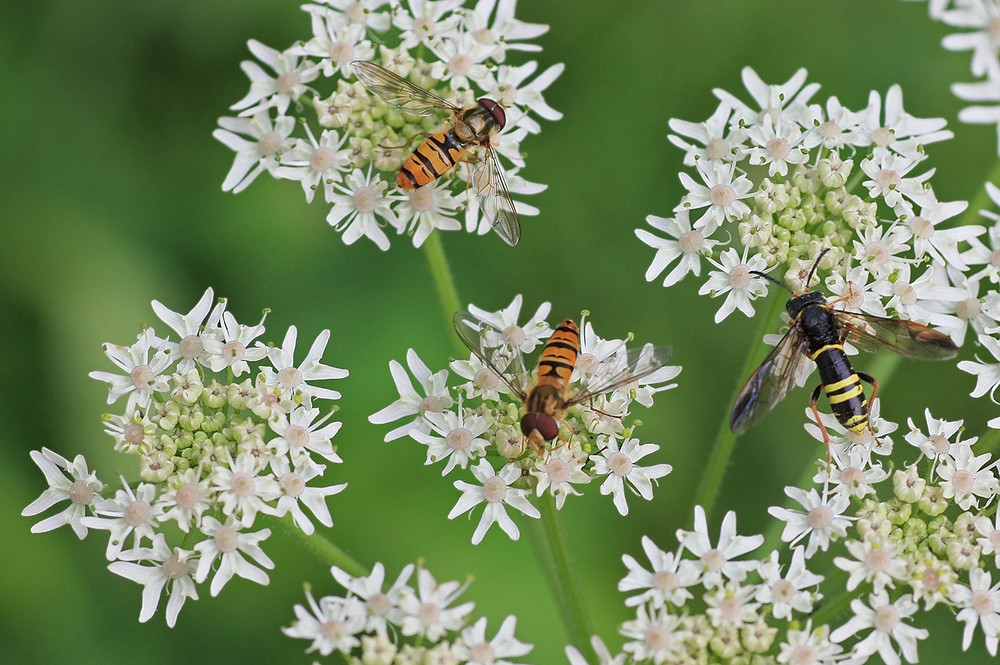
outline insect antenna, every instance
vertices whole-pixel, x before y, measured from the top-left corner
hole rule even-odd
[[[755,270],[751,270],[750,273],[757,275],[766,279],[789,291],[794,297],[798,295],[793,289],[783,282],[765,273]]]
[[[820,262],[825,254],[830,251],[831,248],[828,247],[821,252],[815,261],[805,282],[805,286],[807,291]]]

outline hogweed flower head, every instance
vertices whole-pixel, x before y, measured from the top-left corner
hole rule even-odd
[[[454,518],[484,504],[484,511],[472,541],[477,544],[494,523],[515,540],[520,532],[506,510],[510,507],[530,517],[540,517],[529,496],[551,494],[558,509],[593,480],[600,481],[600,493],[610,495],[622,516],[628,512],[627,491],[650,501],[654,483],[672,470],[669,464],[649,464],[646,458],[660,449],[657,444],[643,443],[636,437],[639,421],[630,420],[634,405],[651,406],[656,393],[670,388],[681,367],[665,365],[668,350],[650,345],[630,347],[629,340],[599,338],[586,318],[579,329],[571,320],[555,334],[579,340],[579,353],[573,366],[565,369],[569,387],[556,390],[558,397],[543,398],[534,388],[538,372],[523,358],[543,347],[554,331],[546,319],[551,306],[545,302],[526,323],[521,316],[521,295],[506,308],[493,313],[473,306],[456,316],[456,329],[473,352],[465,359],[453,360],[449,369],[432,372],[411,349],[406,363],[421,388],[417,389],[401,364],[392,360],[390,367],[400,398],[368,418],[374,424],[405,421],[385,436],[387,442],[406,436],[427,447],[426,465],[442,464],[442,476],[457,470],[473,475],[473,482],[458,479],[453,485],[463,493],[448,517]],[[525,402],[534,399],[543,405],[526,415]]]
[[[540,51],[531,40],[547,32],[549,26],[525,23],[514,17],[516,1],[477,0],[471,8],[459,0],[420,2],[416,0],[367,1],[310,3],[302,7],[311,19],[312,35],[281,52],[251,39],[248,47],[256,59],[241,64],[250,81],[249,93],[231,107],[238,115],[221,118],[213,135],[237,154],[223,185],[225,191],[240,192],[262,173],[300,183],[308,203],[319,193],[330,208],[327,219],[348,245],[365,236],[385,251],[390,245],[389,235],[409,235],[417,247],[435,230],[461,230],[483,234],[490,230],[489,214],[482,214],[476,195],[492,183],[470,182],[470,164],[459,164],[436,180],[411,191],[396,186],[397,173],[410,153],[426,136],[449,128],[445,112],[436,114],[408,113],[371,94],[355,76],[351,62],[371,61],[455,106],[465,108],[485,97],[502,106],[506,121],[502,131],[489,141],[515,198],[541,191],[546,187],[525,181],[518,172],[524,165],[520,143],[529,135],[542,131],[538,119],[557,120],[562,116],[545,102],[543,93],[565,68],[560,63],[540,71],[537,60],[514,66],[507,61],[511,51]],[[538,214],[534,207],[518,201],[514,208],[522,215]],[[411,110],[416,100],[399,101]]]
[[[491,638],[487,638],[487,619],[483,617],[470,624],[469,617],[475,605],[471,602],[452,605],[468,585],[454,581],[438,583],[428,569],[417,567],[415,584],[410,582],[415,568],[412,564],[405,566],[395,582],[384,590],[385,568],[377,562],[369,576],[353,577],[336,566],[332,568],[333,577],[347,590],[344,596],[327,595],[317,600],[307,588],[308,606],[295,605],[296,622],[282,630],[288,637],[312,640],[307,652],[318,652],[326,657],[336,651],[353,663],[464,663],[483,665],[515,662],[510,660],[528,654],[533,647],[514,638],[517,617],[507,616]]]
[[[288,516],[306,535],[315,532],[314,520],[328,527],[334,524],[325,498],[343,490],[347,484],[319,485],[327,464],[341,462],[331,442],[341,423],[331,421],[332,409],[323,414],[319,405],[341,397],[324,383],[347,376],[347,371],[322,363],[330,332],[324,329],[305,354],[297,350],[297,329],[290,326],[280,346],[266,346],[258,339],[265,333],[264,320],[255,325],[240,324],[226,308],[226,300],[215,301],[209,288],[191,311],[182,315],[153,300],[153,309],[176,337],[157,335],[153,328],[145,328],[132,346],[106,344],[104,350],[119,372],[94,371],[91,376],[110,385],[108,404],[125,404],[119,413],[104,415],[105,428],[117,451],[139,457],[139,480],[132,485],[124,479],[112,498],[80,455],[72,463],[46,448],[31,454],[51,486],[22,513],[33,516],[64,500],[68,508],[35,524],[33,532],[45,531],[67,524],[83,539],[91,529],[108,531],[108,569],[145,586],[140,621],[150,619],[165,588],[168,594],[167,623],[173,627],[185,598],[198,598],[197,587],[213,575],[210,590],[214,597],[234,575],[266,585],[273,563],[261,547],[271,529],[255,527],[259,515]]]
[[[938,419],[926,412],[926,428],[910,419],[906,440],[912,461],[888,473],[872,453],[877,443],[856,440],[828,466],[825,459],[817,460],[816,486],[785,489],[791,503],[768,510],[785,525],[780,539],[789,545],[758,554],[764,537],[738,535],[735,512],[726,513],[717,540],[709,528],[703,509],[696,505],[694,531],[677,531],[678,548],[664,552],[648,537],[641,541],[648,565],[627,554],[622,557],[628,572],[617,587],[628,594],[624,605],[634,609],[636,617],[621,624],[619,631],[626,639],[622,654],[613,657],[605,648],[600,661],[666,664],[740,662],[813,665],[865,661],[875,653],[886,663],[917,662],[919,644],[935,630],[914,625],[919,615],[939,604],[947,605],[964,628],[961,648],[968,649],[977,635],[995,657],[1000,639],[1000,522],[995,515],[1000,488],[997,458],[988,452],[973,453],[977,438],[962,438],[961,422]],[[834,565],[848,577],[819,575],[810,568],[818,551],[830,551]],[[566,650],[573,665],[583,665],[576,649]],[[846,617],[832,609],[849,606]],[[896,426],[883,422],[886,432]]]
[[[646,276],[650,282],[667,270],[664,286],[676,284],[687,275],[709,275],[698,293],[726,298],[715,319],[719,322],[737,309],[752,317],[755,300],[768,294],[768,283],[755,272],[767,272],[800,293],[815,285],[803,283],[818,257],[826,250],[815,274],[822,284],[849,309],[911,320],[943,330],[960,344],[969,325],[978,332],[997,323],[998,309],[984,307],[991,287],[977,277],[980,267],[991,264],[990,252],[976,251],[985,228],[979,224],[954,225],[966,202],[939,202],[930,181],[934,171],[925,167],[925,146],[951,137],[943,119],[918,118],[904,110],[901,88],[893,85],[885,96],[873,91],[865,108],[851,111],[834,98],[817,100],[818,85],[809,83],[804,69],[782,84],[765,84],[750,67],[743,69],[743,79],[752,101],[716,89],[720,107],[703,123],[670,119],[671,142],[685,151],[684,162],[692,171],[679,173],[686,193],[668,218],[651,215],[646,219],[654,231],[637,229],[641,241],[657,250]]]

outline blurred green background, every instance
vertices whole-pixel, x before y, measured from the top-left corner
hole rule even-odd
[[[386,254],[364,239],[348,248],[326,224],[323,205],[306,206],[298,184],[261,178],[238,197],[220,191],[233,154],[210,136],[218,119],[249,85],[239,66],[251,37],[281,50],[309,34],[309,20],[296,1],[8,2],[0,4],[1,160],[0,339],[8,378],[0,384],[3,561],[0,586],[0,663],[308,663],[307,643],[282,637],[306,581],[320,594],[339,591],[322,564],[281,534],[264,543],[277,565],[269,587],[234,580],[219,597],[186,603],[175,630],[165,628],[162,605],[150,623],[139,625],[140,586],[105,571],[103,532],[80,543],[67,528],[34,537],[20,511],[46,487],[27,451],[47,446],[69,458],[81,452],[108,483],[120,471],[134,478],[132,460],[114,454],[100,423],[108,388],[86,374],[109,366],[100,343],[130,343],[143,324],[157,324],[149,300],[186,312],[210,284],[241,321],[252,322],[269,306],[268,339],[277,344],[289,324],[310,340],[324,327],[333,331],[325,362],[351,370],[340,383],[342,432],[334,439],[346,464],[330,470],[349,490],[329,500],[336,524],[328,535],[364,564],[384,561],[391,574],[422,556],[438,580],[476,578],[464,597],[490,618],[491,636],[505,614],[518,615],[518,637],[537,646],[526,662],[559,664],[566,639],[530,541],[529,519],[519,518],[524,537],[514,543],[494,529],[479,547],[469,543],[476,521],[445,519],[458,494],[411,440],[383,444],[386,427],[370,427],[366,417],[396,398],[387,365],[413,347],[432,368],[443,368],[455,345],[441,318],[423,253],[397,238]],[[711,319],[720,303],[696,295],[701,279],[666,290],[642,277],[654,253],[633,236],[647,214],[667,216],[682,194],[677,176],[682,156],[666,139],[668,117],[701,121],[717,106],[711,90],[720,87],[746,98],[739,70],[752,65],[768,83],[784,82],[801,66],[823,87],[815,100],[834,95],[851,108],[863,108],[869,91],[902,84],[906,110],[920,117],[946,117],[957,138],[928,148],[940,200],[972,199],[996,160],[995,128],[958,125],[949,83],[970,80],[968,55],[945,52],[939,43],[947,28],[928,19],[926,3],[893,1],[521,1],[518,17],[551,26],[538,61],[568,65],[545,98],[566,116],[524,142],[527,178],[550,187],[531,201],[542,215],[523,219],[523,242],[513,250],[496,238],[450,233],[442,237],[464,301],[495,310],[522,292],[527,312],[551,300],[553,321],[589,309],[598,333],[673,345],[681,383],[644,414],[643,439],[663,446],[653,460],[675,466],[649,503],[630,496],[630,514],[623,520],[595,485],[561,512],[594,623],[605,640],[618,645],[614,627],[628,615],[614,586],[623,573],[622,552],[641,556],[641,534],[673,550],[675,529],[689,521],[692,494],[739,375],[758,323],[736,314],[717,327]],[[711,528],[716,533],[722,511],[738,507],[740,533],[758,533],[771,521],[765,510],[822,450],[801,431],[808,390],[800,390],[739,442]],[[922,422],[925,407],[978,433],[995,410],[987,401],[967,398],[975,381],[949,364],[903,364],[883,389],[885,417]],[[943,608],[922,621],[934,636],[920,647],[921,662],[979,662],[985,657],[978,628],[973,651],[957,656],[961,628]]]

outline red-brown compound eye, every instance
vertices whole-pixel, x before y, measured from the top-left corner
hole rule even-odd
[[[550,416],[544,414],[526,413],[521,420],[521,426],[522,432],[526,437],[530,436],[532,431],[537,430],[545,441],[550,441],[558,436],[559,426],[556,420]]]
[[[486,98],[482,98],[477,100],[479,104],[490,110],[498,124],[500,129],[504,129],[506,122],[506,116],[503,107],[493,100]]]

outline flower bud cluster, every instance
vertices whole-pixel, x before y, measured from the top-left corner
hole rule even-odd
[[[412,191],[396,187],[396,173],[412,151],[426,136],[451,129],[450,109],[476,106],[478,98],[490,98],[505,108],[506,123],[502,131],[491,138],[491,149],[506,162],[502,167],[510,192],[517,196],[535,194],[546,186],[527,182],[517,174],[524,165],[519,142],[542,129],[536,118],[558,120],[562,115],[547,105],[541,93],[563,72],[560,63],[534,76],[539,64],[533,60],[518,66],[507,64],[508,51],[540,51],[530,40],[544,34],[549,26],[525,23],[513,17],[515,2],[478,1],[473,8],[465,8],[461,0],[428,3],[405,0],[359,0],[352,2],[303,5],[312,22],[312,36],[280,52],[252,39],[248,48],[258,60],[241,63],[252,84],[247,95],[231,107],[239,115],[221,118],[214,136],[237,153],[222,189],[239,193],[262,173],[300,183],[308,203],[319,193],[330,207],[327,219],[348,245],[365,236],[385,251],[390,244],[386,229],[409,235],[419,247],[434,229],[467,231],[486,234],[492,225],[480,212],[476,187],[470,187],[468,165],[459,164],[438,180]],[[443,112],[432,115],[415,103],[427,106],[428,94],[410,94],[398,103],[414,110],[410,114],[371,95],[350,70],[352,61],[372,61],[440,99]],[[516,209],[522,214],[538,214],[535,208],[519,203]],[[486,155],[469,155],[464,161],[486,159]]]
[[[828,250],[813,275],[849,310],[911,320],[943,330],[960,345],[970,327],[977,332],[1000,325],[1000,300],[982,277],[995,260],[977,238],[987,230],[969,219],[957,225],[954,218],[967,208],[966,201],[940,202],[931,185],[932,169],[924,171],[925,145],[951,138],[943,119],[916,118],[903,110],[901,89],[894,85],[884,97],[873,91],[866,109],[849,111],[834,96],[822,103],[812,101],[820,86],[806,83],[806,70],[800,70],[785,84],[766,85],[751,68],[743,69],[743,80],[754,101],[749,104],[723,90],[714,91],[721,101],[715,113],[702,124],[670,119],[670,141],[685,151],[684,164],[696,171],[696,178],[683,171],[679,177],[686,191],[670,219],[649,215],[647,222],[667,238],[639,228],[637,236],[657,251],[645,276],[651,281],[672,265],[662,284],[670,287],[690,273],[700,277],[704,259],[710,266],[710,274],[698,293],[726,297],[716,316],[717,323],[738,309],[748,316],[754,315],[753,301],[767,294],[769,283],[756,272],[766,272],[799,293],[814,285],[805,283],[822,251]]]
[[[60,501],[69,501],[69,508],[36,524],[33,531],[45,531],[68,523],[82,539],[92,529],[109,531],[107,553],[111,571],[147,585],[140,617],[144,622],[153,614],[163,588],[169,585],[168,624],[173,625],[185,597],[197,598],[197,585],[207,580],[217,559],[222,558],[210,587],[215,596],[234,574],[266,585],[272,562],[258,544],[271,535],[268,528],[253,530],[259,514],[286,518],[308,535],[314,532],[313,518],[329,528],[333,522],[325,498],[343,490],[347,484],[317,485],[328,463],[342,462],[330,441],[341,425],[320,414],[319,402],[338,399],[340,394],[315,382],[346,377],[347,371],[321,364],[330,331],[323,331],[301,362],[294,362],[297,330],[291,326],[281,347],[268,347],[255,339],[265,332],[263,322],[254,326],[239,325],[222,299],[215,304],[209,288],[194,309],[182,316],[154,300],[153,309],[178,336],[179,341],[159,337],[151,327],[144,330],[132,346],[105,345],[106,353],[122,373],[92,372],[91,377],[110,383],[109,405],[126,396],[123,413],[104,415],[105,428],[117,451],[139,457],[139,483],[133,488],[125,478],[113,497],[103,495],[105,488],[80,455],[72,463],[47,449],[31,454],[51,485],[23,514],[36,515]]]

